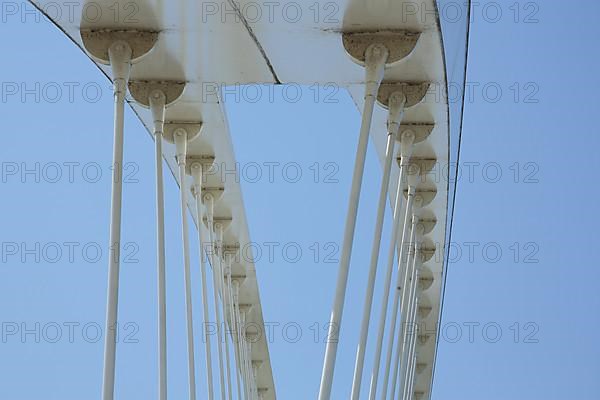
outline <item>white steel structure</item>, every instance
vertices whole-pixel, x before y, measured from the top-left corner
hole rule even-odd
[[[216,165],[233,171],[235,162],[221,90],[225,85],[254,84],[335,84],[348,89],[363,115],[360,131],[340,264],[318,399],[331,400],[338,341],[344,339],[342,321],[347,279],[352,270],[351,255],[367,142],[374,143],[383,167],[378,210],[373,210],[375,225],[370,266],[361,266],[369,271],[358,346],[351,399],[425,399],[430,398],[443,290],[444,257],[432,257],[434,253],[445,254],[449,183],[431,174],[432,168],[449,167],[449,109],[445,94],[447,81],[441,30],[435,0],[337,0],[338,19],[317,18],[249,20],[243,11],[257,3],[249,0],[213,2],[194,0],[95,0],[93,5],[103,11],[92,19],[83,14],[81,20],[58,19],[54,21],[115,83],[115,165],[123,164],[123,102],[128,102],[156,142],[156,175],[159,343],[157,347],[159,399],[167,399],[166,336],[164,221],[162,162],[166,162],[181,187],[182,248],[184,260],[188,350],[189,398],[275,400],[276,392],[265,335],[255,330],[264,324],[255,266],[238,255],[239,247],[250,242],[239,183],[218,174],[205,173]],[[226,322],[229,331],[218,330],[217,343],[205,336],[207,382],[195,382],[194,346],[199,344],[191,322],[196,318],[209,319],[208,298],[214,296],[216,323]],[[103,400],[114,399],[115,338],[106,335]],[[108,328],[117,322],[119,265],[110,263],[106,321]],[[112,197],[111,244],[120,242],[122,187],[115,177]],[[386,203],[393,207],[393,228],[391,243],[381,242]],[[190,265],[189,247],[202,246],[201,265]],[[202,287],[192,287],[189,278],[190,268],[201,269]],[[197,226],[198,236],[190,239],[186,230],[188,210]],[[201,291],[203,309],[192,309],[191,293]],[[385,287],[379,292],[374,290],[376,274],[384,274]],[[33,4],[43,12],[52,1],[34,0]],[[365,353],[374,350],[375,363],[365,364]],[[86,10],[91,2],[81,0],[78,10]],[[375,349],[367,349],[368,336],[376,343]],[[376,321],[377,330],[369,332],[370,321]],[[208,292],[207,278],[217,290]],[[349,140],[356,140],[356,133],[348,132]],[[211,368],[216,357],[219,369]]]

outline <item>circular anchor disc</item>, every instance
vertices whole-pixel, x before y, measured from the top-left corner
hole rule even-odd
[[[144,80],[134,80],[129,82],[129,91],[136,102],[145,107],[149,107],[150,105],[149,96],[155,91],[161,91],[165,96],[165,105],[169,105],[175,102],[182,96],[186,83],[183,81],[166,81]]]
[[[408,56],[414,50],[421,33],[403,30],[389,30],[391,31],[368,32],[352,32],[342,33],[342,42],[346,51],[354,61],[361,65],[365,65],[366,51],[371,44],[379,44],[383,45],[387,48],[389,53],[387,63],[387,65],[401,60]]]
[[[196,138],[200,133],[202,126],[202,121],[169,121],[164,123],[164,131],[163,136],[166,141],[173,144],[174,142],[174,135],[177,130],[183,129],[187,134],[187,141],[190,142]]]
[[[101,63],[108,65],[110,62],[108,51],[111,45],[117,41],[123,41],[129,44],[132,50],[132,54],[131,61],[134,62],[150,52],[158,40],[159,32],[155,31],[124,30],[106,29],[81,29],[80,33],[84,47],[90,55]]]

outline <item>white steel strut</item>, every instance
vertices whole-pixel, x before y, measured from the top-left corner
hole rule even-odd
[[[225,400],[225,380],[223,354],[223,346],[220,311],[218,294],[219,288],[219,270],[218,253],[216,258],[215,255],[216,242],[214,228],[215,228],[214,215],[214,211],[215,199],[212,193],[206,193],[204,196],[207,212],[208,231],[210,247],[210,258],[212,267],[213,285],[213,299],[215,311],[215,315],[217,339],[217,347],[219,367],[219,372],[221,399]]]
[[[232,282],[232,286],[233,290],[232,295],[237,338],[236,341],[236,350],[238,355],[238,359],[239,375],[241,376],[242,384],[242,388],[244,392],[244,398],[248,398],[247,382],[246,378],[247,378],[245,371],[245,355],[242,349],[242,331],[243,327],[239,301],[239,289],[240,285],[238,280],[234,279]]]
[[[187,146],[188,142],[193,140],[200,132],[201,123],[171,123],[170,139],[176,144],[176,158],[179,169],[179,179],[181,183],[180,192],[180,204],[181,212],[183,253],[184,267],[184,281],[186,312],[187,342],[188,356],[188,370],[189,396],[190,400],[196,400],[195,366],[194,353],[193,315],[189,244],[189,235],[187,215],[187,190],[185,186],[186,176],[186,168]]]
[[[149,100],[154,120],[155,148],[156,188],[156,208],[157,252],[158,311],[159,363],[159,400],[167,400],[167,338],[166,305],[166,286],[165,253],[164,210],[164,193],[162,159],[162,138],[164,126],[164,119],[166,103],[166,97],[164,93],[157,90],[150,95]]]
[[[343,35],[344,46],[352,58],[365,66],[365,83],[364,106],[351,187],[339,268],[332,311],[328,328],[327,342],[319,395],[319,400],[330,400],[332,384],[346,292],[354,234],[368,144],[374,108],[380,85],[384,78],[386,63],[395,62],[407,56],[414,48],[419,35],[407,35],[403,33],[384,34],[358,33]]]
[[[417,215],[420,205],[415,198],[413,202],[411,221],[411,225],[409,246],[407,250],[406,262],[404,268],[404,282],[402,286],[402,299],[400,305],[400,311],[401,321],[398,328],[398,334],[393,333],[392,336],[398,337],[398,343],[395,354],[393,363],[394,369],[393,369],[390,398],[395,398],[398,374],[398,368],[404,372],[404,363],[408,362],[407,349],[409,346],[407,342],[408,323],[412,315],[411,311],[415,293],[415,277],[416,273],[415,269],[416,265],[414,261],[417,258],[412,256],[412,249],[415,243],[417,232],[417,226],[419,219]]]
[[[329,324],[328,335],[319,396],[319,400],[330,400],[331,390],[341,323],[350,263],[350,259],[355,227],[367,149],[373,111],[379,85],[383,79],[385,64],[388,57],[388,49],[381,45],[373,45],[368,48],[365,56],[366,64],[366,73],[365,106],[363,111],[357,151],[347,214],[337,283],[334,298],[334,303]]]
[[[141,106],[149,108],[152,114],[155,146],[156,213],[157,261],[157,289],[158,311],[158,343],[159,378],[158,380],[159,400],[167,400],[167,325],[165,253],[164,206],[163,161],[163,152],[162,147],[165,119],[166,106],[172,104],[183,94],[185,83],[180,81],[169,81],[154,80],[150,81],[129,81],[129,91],[136,101]]]
[[[377,211],[374,238],[372,247],[366,293],[358,347],[351,395],[353,400],[359,399],[371,313],[376,275],[380,249],[386,202],[387,198],[395,144],[396,140],[402,140],[399,134],[405,109],[413,106],[422,100],[423,90],[426,84],[404,82],[388,83],[380,85],[378,96],[379,103],[388,110],[386,155],[383,164],[383,172]],[[416,140],[412,129],[405,139],[410,141],[410,147],[404,142],[405,148],[411,148],[414,142],[421,142],[427,137],[422,135]],[[392,243],[395,249],[395,237]],[[376,363],[380,361],[378,355]]]
[[[424,228],[422,224],[418,226],[419,217],[414,214],[415,226],[414,248],[411,284],[411,294],[408,315],[409,322],[405,326],[402,332],[402,341],[406,341],[406,336],[409,336],[409,346],[404,367],[400,366],[400,394],[403,400],[409,398],[413,386],[416,363],[416,342],[419,333],[419,329],[416,323],[417,317],[417,312],[419,300],[418,295],[420,261],[421,257],[420,252],[420,248],[424,232]]]
[[[86,50],[94,57],[104,64],[109,64],[112,70],[114,98],[114,136],[112,186],[108,276],[107,303],[105,334],[104,361],[102,396],[103,400],[112,400],[114,396],[115,367],[116,355],[116,341],[118,314],[119,267],[120,263],[121,225],[123,160],[124,124],[124,105],[131,68],[132,61],[139,59],[149,52],[157,41],[157,34],[153,32],[101,30],[103,31],[82,30],[81,34]]]
[[[234,360],[239,366],[239,355],[237,343],[237,331],[238,329],[236,321],[232,281],[232,263],[233,255],[231,251],[225,252],[226,264],[226,269],[225,273],[226,277],[226,289],[229,307],[229,315],[230,327],[229,331],[234,353]],[[242,398],[241,394],[240,371],[236,368],[235,370],[237,395],[238,400]]]
[[[119,252],[121,240],[122,182],[121,178],[123,161],[124,102],[129,75],[132,50],[126,42],[115,42],[108,50],[111,66],[113,70],[115,106],[114,145],[111,214],[109,258],[109,275],[105,338],[103,399],[107,400],[113,398],[116,354],[116,339],[118,304],[119,270]]]
[[[408,174],[408,197],[406,205],[406,209],[400,249],[400,254],[398,258],[398,266],[396,288],[391,311],[390,333],[388,341],[388,350],[385,364],[381,400],[387,399],[388,385],[390,374],[392,351],[394,344],[396,325],[398,310],[399,295],[398,288],[402,287],[402,292],[405,292],[401,279],[403,275],[405,260],[407,252],[407,244],[409,224],[413,209],[413,204],[417,183],[418,173]]]
[[[207,374],[207,399],[214,400],[214,395],[212,365],[211,344],[210,335],[208,331],[209,316],[208,303],[208,293],[206,267],[206,258],[204,246],[202,223],[204,210],[202,202],[203,194],[202,190],[203,164],[197,160],[193,160],[190,164],[193,181],[193,193],[195,200],[197,219],[199,221],[197,229],[202,287],[203,320],[204,318],[203,330],[205,346],[205,358]]]
[[[250,308],[248,305],[238,305],[238,311],[240,315],[240,328],[241,326],[240,335],[240,352],[242,356],[243,375],[246,394],[246,398],[248,399],[252,398],[253,392],[253,387],[251,375],[249,344],[247,338],[246,324],[247,318]]]
[[[223,276],[224,276],[223,269],[223,249],[224,221],[214,223],[217,239],[216,244],[217,262],[215,267],[216,269],[216,275],[218,286],[216,289],[221,295],[221,309],[223,321],[219,325],[218,329],[222,329],[222,334],[225,350],[225,370],[226,374],[227,396],[229,400],[232,400],[232,385],[230,363],[229,343],[227,337],[227,326],[226,328],[227,318],[224,283]]]
[[[400,148],[401,160],[396,193],[395,197],[392,230],[387,257],[386,274],[384,280],[384,286],[381,304],[380,320],[379,320],[375,354],[373,364],[369,393],[369,399],[374,400],[376,396],[382,349],[389,298],[390,286],[392,282],[393,265],[395,253],[397,238],[399,230],[403,196],[402,192],[405,178],[405,172],[408,167],[408,162],[412,154],[414,142],[417,140],[413,130],[408,129],[404,131],[400,130],[401,134],[401,144]]]
[[[359,344],[357,350],[355,368],[351,396],[352,400],[357,400],[359,399],[370,319],[377,266],[379,256],[385,211],[392,164],[395,153],[394,152],[395,144],[402,119],[406,102],[406,96],[401,92],[395,92],[390,97],[389,101],[388,134],[386,148],[386,155],[384,163],[378,203],[374,237],[372,247],[366,295],[360,332]]]

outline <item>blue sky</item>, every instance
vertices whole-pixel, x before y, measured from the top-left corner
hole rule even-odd
[[[597,399],[599,395],[600,349],[596,342],[600,301],[594,234],[598,220],[595,183],[599,165],[595,149],[599,141],[593,121],[599,88],[597,48],[599,4],[592,1],[520,3],[518,18],[507,4],[498,23],[487,21],[480,6],[473,15],[469,76],[474,98],[467,100],[453,235],[454,248],[449,268],[433,399]],[[89,60],[50,23],[9,18],[1,23],[3,141],[0,152],[2,170],[0,294],[2,333],[0,344],[0,397],[13,400],[97,398],[101,384],[102,344],[95,331],[104,324],[112,130],[112,99],[108,84]],[[264,254],[257,264],[265,320],[276,325],[270,350],[279,399],[314,399],[318,390],[324,347],[324,326],[329,317],[337,266],[326,257],[341,239],[360,115],[347,95],[340,92],[337,103],[325,103],[304,95],[300,102],[227,103],[236,156],[241,166],[274,162],[300,164],[303,175],[298,183],[291,183],[288,176],[276,173],[274,181],[241,179],[252,240],[257,243],[280,242],[272,260]],[[126,117],[126,157],[128,177],[125,187],[120,309],[122,343],[118,346],[117,397],[135,399],[156,397],[156,372],[153,143],[130,111]],[[368,264],[380,168],[374,150],[369,149],[348,293],[358,293],[348,297],[334,389],[335,399],[345,398],[350,386],[366,273],[356,266]],[[183,280],[180,255],[178,195],[174,182],[167,175],[166,188],[169,313],[169,390],[172,398],[184,398],[186,391]],[[303,250],[297,263],[281,250],[286,243]],[[204,383],[201,345],[197,353],[199,391]],[[289,339],[298,327],[303,331],[297,342]],[[199,290],[195,297],[196,316],[200,316]],[[502,89],[500,98],[482,88]],[[21,99],[23,85],[35,90]],[[6,95],[17,84],[18,95]],[[63,335],[54,342],[58,325]],[[197,267],[192,278],[199,283]]]

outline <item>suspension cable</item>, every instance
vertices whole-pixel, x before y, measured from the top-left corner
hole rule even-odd
[[[391,364],[392,351],[393,351],[399,302],[399,291],[405,292],[405,285],[401,284],[407,281],[402,279],[406,274],[405,261],[408,248],[407,244],[409,237],[408,233],[409,227],[409,223],[412,213],[417,181],[418,172],[408,175],[408,195],[401,243],[400,248],[400,253],[398,259],[398,263],[396,289],[394,293],[393,304],[391,309],[390,334],[388,338],[388,350],[386,360],[384,373],[381,399],[385,400],[387,395]]]
[[[212,268],[213,284],[213,298],[216,323],[218,357],[219,363],[220,390],[221,394],[221,399],[225,400],[225,383],[223,357],[222,343],[220,310],[218,302],[218,261],[216,261],[215,254],[216,241],[214,237],[214,197],[210,192],[204,195],[204,196],[207,207],[208,233],[210,246],[210,260]]]
[[[401,391],[398,396],[402,395],[403,400],[409,398],[410,389],[410,385],[416,364],[412,361],[415,354],[416,340],[418,336],[418,326],[416,322],[419,299],[417,294],[418,288],[420,261],[421,259],[420,248],[423,236],[423,231],[422,226],[416,225],[414,245],[414,254],[412,270],[413,272],[411,292],[409,308],[407,312],[409,321],[403,334],[403,338],[405,339],[408,331],[408,327],[413,327],[412,335],[409,342],[408,355],[405,367],[400,369],[400,376],[401,380],[400,385]],[[418,221],[416,214],[413,218]]]
[[[395,154],[394,149],[404,112],[404,108],[406,101],[406,96],[401,92],[394,92],[390,98],[389,105],[388,128],[387,145],[379,196],[375,229],[371,253],[370,265],[361,326],[359,343],[357,350],[351,397],[352,400],[359,400],[369,327],[378,261],[379,257],[387,197],[391,172],[392,162]]]
[[[229,316],[231,323],[230,330],[229,332],[234,349],[234,357],[237,367],[235,370],[236,379],[237,395],[238,400],[241,400],[241,388],[239,368],[240,364],[237,342],[237,320],[235,316],[235,308],[233,296],[232,277],[232,254],[226,254],[226,263],[227,267],[226,271],[227,281],[227,288],[229,307]]]
[[[403,400],[411,400],[410,393],[413,393],[415,380],[416,376],[415,375],[416,370],[417,356],[415,352],[413,351],[412,358],[411,362],[409,382],[406,390],[404,396]],[[415,344],[414,341],[417,339],[413,339],[413,349]]]
[[[410,395],[412,388],[412,381],[413,381],[416,364],[416,340],[418,336],[419,328],[416,322],[416,313],[418,309],[419,300],[416,296],[410,310],[410,323],[406,327],[411,326],[413,330],[410,339],[408,351],[408,359],[404,371],[400,368],[401,390],[398,397],[402,396],[402,400],[406,399],[410,399]],[[418,269],[416,272],[415,279],[418,283]]]
[[[203,196],[202,191],[203,168],[201,162],[193,162],[191,165],[191,171],[193,179],[193,193],[195,198],[197,221],[198,219],[198,235],[199,251],[202,286],[202,294],[203,314],[204,324],[203,328],[206,356],[205,356],[207,375],[207,395],[209,400],[214,400],[214,395],[212,363],[211,342],[210,335],[208,331],[208,326],[210,319],[208,307],[208,292],[206,270],[206,258],[203,235],[203,221],[204,215],[202,201]]]
[[[369,400],[375,400],[376,396],[379,371],[380,367],[383,343],[388,306],[389,295],[392,282],[393,265],[394,263],[397,238],[399,233],[402,207],[404,180],[405,182],[405,173],[408,167],[408,163],[412,153],[415,136],[413,132],[409,131],[402,134],[400,151],[401,157],[399,174],[396,191],[392,228],[387,257],[386,274],[384,280],[384,292],[382,298],[380,315],[372,373],[369,394]]]
[[[191,400],[196,400],[195,370],[194,353],[193,318],[192,303],[191,273],[190,268],[189,241],[189,236],[187,216],[187,204],[186,173],[185,169],[186,161],[188,135],[185,129],[180,128],[175,130],[173,135],[176,147],[176,158],[179,169],[180,191],[180,202],[182,226],[183,257],[184,261],[184,273],[185,295],[187,336],[188,364],[189,396]]]
[[[378,90],[384,75],[385,66],[389,53],[387,48],[380,44],[372,44],[366,51],[366,80],[365,101],[354,168],[352,183],[346,220],[345,229],[333,307],[328,328],[328,340],[326,348],[319,394],[319,400],[330,400],[338,343],[349,271],[349,267],[363,176],[368,142],[375,102]]]
[[[108,48],[109,61],[112,69],[113,77],[114,103],[114,133],[111,210],[109,252],[107,303],[105,336],[103,381],[102,396],[103,400],[112,400],[114,396],[117,323],[118,313],[119,265],[119,254],[121,239],[122,192],[123,184],[122,175],[123,167],[124,125],[124,104],[131,65],[132,50],[129,44],[123,41],[116,41]]]
[[[229,343],[227,337],[227,316],[225,291],[223,265],[223,247],[224,227],[222,222],[215,223],[215,228],[217,232],[217,258],[218,260],[217,265],[218,289],[221,294],[221,310],[223,319],[222,323],[225,352],[226,379],[227,387],[228,399],[232,400],[232,383],[230,365],[230,360]]]
[[[238,298],[238,306],[237,306],[239,322],[240,329],[239,333],[240,337],[239,342],[241,359],[242,363],[243,379],[245,391],[245,398],[250,400],[250,384],[248,372],[247,355],[245,332],[246,321],[245,318],[245,312],[242,311],[239,305],[239,296]]]
[[[239,283],[237,280],[233,280],[232,284],[233,286],[233,292],[234,310],[236,321],[236,331],[237,339],[236,343],[238,358],[238,367],[240,371],[240,375],[242,380],[242,388],[244,392],[244,399],[247,399],[247,386],[245,372],[245,365],[244,356],[242,353],[242,337],[241,333],[242,327],[241,314],[239,304]]]
[[[162,147],[166,102],[166,95],[160,90],[155,90],[150,93],[149,101],[154,123],[155,151],[156,207],[157,262],[158,320],[159,364],[159,400],[167,400],[167,331],[166,308],[166,282],[165,259],[165,239],[164,216],[164,195]]]
[[[415,290],[415,271],[417,258],[412,249],[416,242],[418,217],[416,214],[417,207],[413,206],[413,213],[411,227],[411,236],[409,248],[409,252],[406,263],[400,308],[400,322],[398,332],[399,339],[394,358],[394,374],[392,375],[391,394],[390,398],[394,398],[396,390],[397,384],[398,373],[402,374],[405,369],[405,365],[408,360],[407,351],[409,347],[407,340],[408,324],[412,315],[412,305],[414,300]],[[402,387],[399,395],[402,396]]]

